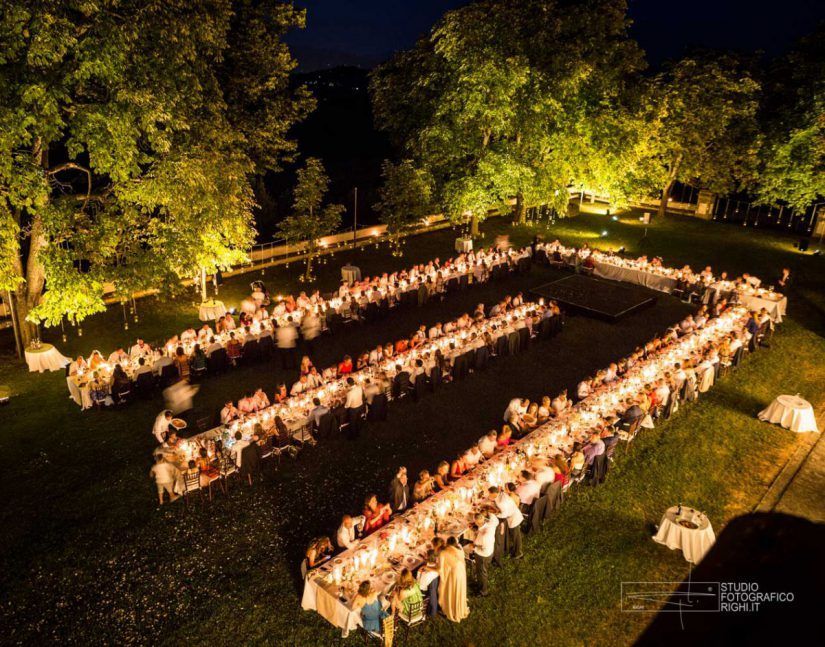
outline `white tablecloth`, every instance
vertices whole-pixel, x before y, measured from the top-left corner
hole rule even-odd
[[[622,267],[608,263],[600,262],[595,262],[594,273],[598,277],[637,284],[655,290],[670,293],[675,288],[677,283],[676,279],[661,275],[630,268]]]
[[[778,300],[761,297],[754,295],[742,294],[740,300],[742,304],[751,310],[757,311],[765,308],[773,323],[781,323],[786,311],[788,299],[784,296]]]
[[[462,253],[468,253],[473,250],[473,242],[472,238],[468,238],[457,238],[455,242],[455,251]]]
[[[357,629],[362,623],[360,612],[352,610],[350,606],[317,583],[311,575],[305,582],[301,608],[318,612],[324,619],[342,630],[342,636],[346,638],[350,631]]]
[[[361,270],[356,266],[350,265],[346,265],[341,268],[342,279],[351,284],[354,282],[361,280]]]
[[[53,345],[44,343],[40,349],[25,349],[25,356],[30,372],[36,371],[41,372],[46,370],[53,371],[63,369],[70,361],[68,358],[63,356]]]
[[[758,414],[760,420],[780,425],[795,432],[800,432],[818,431],[815,415],[811,404],[799,396],[785,395],[780,395],[765,409]]]
[[[211,302],[203,303],[199,306],[199,320],[204,321],[217,320],[225,315],[227,311],[223,302],[219,301],[215,301]]]
[[[673,506],[667,510],[660,523],[659,529],[653,540],[672,549],[681,549],[685,558],[689,562],[696,564],[703,558],[715,541],[715,535],[711,525],[706,516],[690,508],[682,507],[681,516],[677,518],[678,506]],[[679,525],[679,520],[686,520],[695,523],[699,528],[692,529]]]

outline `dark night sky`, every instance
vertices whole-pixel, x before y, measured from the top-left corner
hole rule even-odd
[[[694,0],[687,2],[672,0],[630,0],[630,15],[634,22],[632,32],[648,54],[649,60],[655,64],[669,58],[679,57],[685,49],[693,46],[735,49],[746,51],[764,50],[769,54],[781,53],[798,37],[811,31],[816,22],[825,19],[825,0]],[[383,60],[396,50],[408,48],[435,23],[446,10],[465,4],[464,0],[296,0],[296,4],[307,8],[307,30],[290,35],[289,39],[303,71],[347,63],[369,67]]]

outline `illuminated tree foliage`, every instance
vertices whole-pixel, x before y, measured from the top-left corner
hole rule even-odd
[[[752,186],[756,177],[760,139],[757,118],[760,85],[735,58],[720,53],[681,59],[655,78],[650,87],[642,148],[644,154],[638,179],[643,188],[661,188],[660,216],[664,214],[673,185],[677,181],[697,183],[716,192],[724,193]]]
[[[422,219],[431,214],[433,193],[431,176],[425,171],[416,167],[411,160],[404,160],[397,164],[386,160],[382,166],[383,183],[379,191],[379,201],[374,207],[387,227],[387,233],[394,255],[401,255],[400,245],[403,237],[421,223]]]
[[[515,198],[517,220],[524,221],[526,204],[548,204],[564,210],[567,200],[566,189],[572,180],[579,179],[600,185],[616,184],[614,170],[601,161],[634,143],[623,115],[626,89],[643,65],[642,52],[627,36],[626,6],[622,0],[570,0],[510,2],[499,0],[475,3],[446,14],[426,39],[422,39],[412,50],[399,54],[373,74],[371,86],[376,118],[395,143],[434,177],[438,204],[453,222],[471,221],[473,234],[490,209],[502,208]]]
[[[290,5],[269,1],[209,0],[205,2],[116,0],[6,1],[0,15],[0,288],[15,290],[18,313],[32,322],[58,323],[64,315],[74,322],[103,309],[102,287],[110,281],[122,297],[143,288],[177,289],[181,278],[193,276],[201,267],[211,272],[242,260],[254,237],[250,175],[257,170],[274,169],[295,147],[286,137],[288,127],[312,108],[305,91],[290,92],[287,76],[294,64],[280,37],[290,28],[303,26],[304,14]]]
[[[812,203],[825,197],[825,26],[821,26],[813,34],[803,39],[795,50],[777,62],[769,71],[762,111],[766,141],[763,149],[758,196],[763,203],[770,204],[781,201],[798,210],[804,210]]]
[[[289,241],[305,241],[307,246],[306,270],[303,279],[308,281],[313,279],[312,264],[318,252],[319,242],[321,238],[335,233],[341,223],[341,217],[345,209],[341,204],[323,204],[328,189],[329,179],[320,160],[313,158],[308,158],[304,167],[298,170],[293,202],[293,212],[279,224],[280,233]]]

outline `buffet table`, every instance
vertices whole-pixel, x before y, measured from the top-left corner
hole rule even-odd
[[[701,561],[715,541],[715,535],[708,518],[702,513],[690,508],[682,507],[680,511],[678,506],[672,506],[665,513],[660,523],[659,529],[653,540],[674,550],[681,549],[684,557],[688,562],[695,564]]]
[[[801,433],[810,431],[818,432],[817,424],[812,405],[801,397],[789,395],[780,395],[765,409],[758,414],[759,420],[776,424],[792,431]]]
[[[30,347],[25,350],[25,358],[30,372],[56,371],[62,369],[70,362],[69,358],[63,356],[52,344],[42,343],[39,348],[32,348]]]
[[[673,278],[652,273],[637,269],[624,267],[600,261],[595,261],[594,272],[595,276],[611,280],[622,281],[640,285],[652,289],[663,292],[670,293],[676,288],[677,280]]]

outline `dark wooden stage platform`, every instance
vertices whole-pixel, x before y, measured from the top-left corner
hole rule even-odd
[[[531,293],[535,296],[554,300],[568,312],[583,314],[611,321],[616,321],[643,308],[654,305],[658,297],[658,293],[643,287],[578,274],[574,274],[552,282],[531,289]]]

